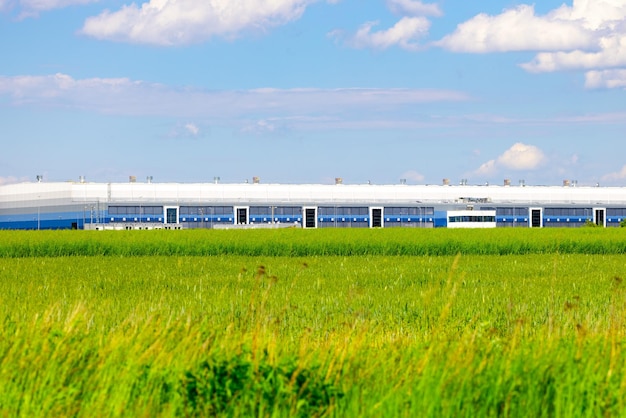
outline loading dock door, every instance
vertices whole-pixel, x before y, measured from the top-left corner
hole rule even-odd
[[[236,224],[240,225],[244,225],[248,223],[248,208],[245,208],[240,207],[236,208]]]
[[[542,209],[532,208],[531,211],[531,228],[541,228],[542,226]]]
[[[316,219],[317,215],[317,211],[316,208],[304,208],[305,215],[304,218],[305,222],[304,223],[304,227],[307,228],[316,228],[317,226]]]
[[[371,227],[374,228],[380,228],[383,226],[382,223],[382,208],[372,208],[371,217]]]
[[[165,207],[165,224],[178,224],[178,207]]]
[[[606,226],[605,221],[605,209],[595,209],[594,212],[594,221],[596,225],[604,227]]]

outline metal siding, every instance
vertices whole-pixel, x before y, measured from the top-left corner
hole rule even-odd
[[[446,226],[445,209],[461,209],[466,202],[476,201],[484,205],[503,207],[523,206],[540,208],[576,205],[587,208],[600,206],[607,207],[606,219],[607,225],[618,224],[623,217],[609,215],[609,208],[626,208],[626,187],[497,186],[379,185],[328,185],[232,184],[199,183],[195,184],[163,183],[113,183],[43,182],[39,183],[23,183],[0,186],[0,227],[23,227],[31,224],[33,216],[39,211],[41,221],[45,215],[50,225],[63,225],[75,218],[82,223],[83,213],[95,212],[101,222],[111,222],[106,210],[108,204],[180,206],[185,205],[213,205],[236,206],[268,205],[281,206],[358,206],[379,207],[384,205],[429,206],[437,208],[437,214],[429,216],[436,227]],[[528,222],[530,214],[526,217],[518,216],[498,216],[497,224],[520,223]],[[402,215],[391,221],[392,216],[384,216],[385,224],[390,217],[389,224],[409,224],[409,216]],[[351,222],[365,223],[370,221],[368,216],[344,215],[352,217]],[[563,224],[563,221],[545,217],[544,224]],[[582,222],[577,215],[570,220],[570,224],[578,224]],[[228,222],[223,215],[220,220],[212,219],[208,222]],[[149,215],[143,214],[142,220],[146,221]],[[284,217],[280,222],[292,222]]]

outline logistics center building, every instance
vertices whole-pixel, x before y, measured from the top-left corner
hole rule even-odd
[[[255,177],[251,183],[156,183],[149,177],[146,182],[136,182],[132,176],[128,183],[99,183],[83,181],[55,182],[36,181],[0,186],[0,229],[163,229],[297,227],[306,228],[344,227],[355,228],[381,228],[400,227],[431,228],[435,227],[462,228],[527,227],[532,228],[555,227],[576,227],[591,223],[604,227],[619,226],[626,218],[626,187],[580,187],[574,182],[565,181],[560,186],[530,186],[523,183],[513,186],[506,179],[502,185],[452,185],[445,179],[441,185],[409,185],[404,182],[392,185],[346,184],[339,178],[332,184],[263,184]]]

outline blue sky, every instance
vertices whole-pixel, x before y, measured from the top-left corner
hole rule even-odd
[[[127,181],[129,175],[161,182],[204,182],[219,176],[223,182],[242,182],[255,176],[272,183],[329,183],[339,176],[347,183],[394,184],[405,178],[409,184],[440,184],[444,177],[455,183],[466,178],[469,184],[501,184],[505,177],[515,183],[558,185],[564,180],[576,180],[579,185],[625,185],[626,173],[626,0],[595,0],[524,2],[511,1],[321,0],[79,0],[0,0],[0,184],[33,180],[40,173],[46,181],[86,180],[102,182]]]

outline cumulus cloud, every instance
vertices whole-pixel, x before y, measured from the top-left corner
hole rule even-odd
[[[527,63],[521,65],[521,67],[530,72],[550,72],[566,70],[606,68],[626,66],[626,34],[622,35],[614,35],[603,37],[598,43],[601,51],[593,52],[588,52],[579,50],[568,52],[544,52],[537,54],[533,60]]]
[[[418,41],[426,36],[430,27],[430,22],[425,17],[404,17],[392,27],[386,30],[376,31],[372,32],[372,29],[380,23],[376,22],[368,22],[362,25],[354,35],[346,36],[340,31],[334,31],[329,34],[332,37],[343,40],[345,44],[354,48],[363,49],[369,48],[376,49],[385,49],[396,46],[409,50],[415,50],[419,48]]]
[[[497,160],[490,160],[482,164],[476,171],[477,174],[488,175],[494,174],[497,172],[496,161]]]
[[[433,44],[455,52],[483,53],[517,51],[538,51],[537,55],[530,61],[520,65],[524,70],[535,73],[582,69],[587,70],[626,67],[626,0],[574,0],[571,6],[563,5],[544,15],[537,15],[533,5],[520,5],[494,16],[480,14],[458,25],[455,31]]]
[[[579,48],[594,48],[597,44],[592,31],[581,26],[579,22],[566,19],[561,14],[555,13],[545,16],[535,16],[534,6],[528,5],[521,5],[514,9],[506,10],[501,14],[496,16],[480,14],[466,22],[460,24],[452,34],[446,36],[435,44],[451,51],[479,53],[536,50],[571,50]]]
[[[541,150],[538,147],[521,143],[516,143],[508,150],[500,156],[497,160],[498,165],[513,170],[531,170],[536,168],[542,164],[545,160],[545,156]]]
[[[602,179],[604,181],[609,181],[607,182],[622,180],[626,179],[626,165],[622,167],[620,171],[610,173],[603,176]]]
[[[420,1],[414,0],[387,0],[387,7],[394,13],[405,16],[407,15],[412,16],[442,16],[443,14],[440,8],[437,4],[426,4]]]
[[[476,173],[483,175],[489,175],[494,174],[500,170],[505,169],[518,171],[533,170],[541,166],[546,161],[546,157],[542,150],[535,146],[518,142],[495,159],[488,161],[480,166]]]
[[[585,86],[588,88],[626,88],[626,69],[619,69],[617,70],[589,71],[585,76]]]
[[[424,16],[441,16],[442,12],[437,4],[426,4],[418,0],[387,0],[387,6],[392,12],[403,16],[392,28],[376,31],[372,30],[379,25],[379,21],[372,21],[362,24],[354,35],[341,30],[335,30],[328,33],[329,37],[339,40],[349,47],[360,49],[386,49],[394,46],[413,51],[423,49],[419,42],[427,36],[431,25],[430,21]]]
[[[124,6],[120,10],[112,12],[107,10],[97,16],[88,18],[85,22],[81,32],[94,38],[125,42],[168,46],[189,44],[204,41],[215,36],[228,37],[235,37],[246,31],[265,31],[273,27],[283,25],[300,17],[308,5],[317,0],[207,0],[203,1],[191,0],[151,0],[139,6],[134,3]]]

